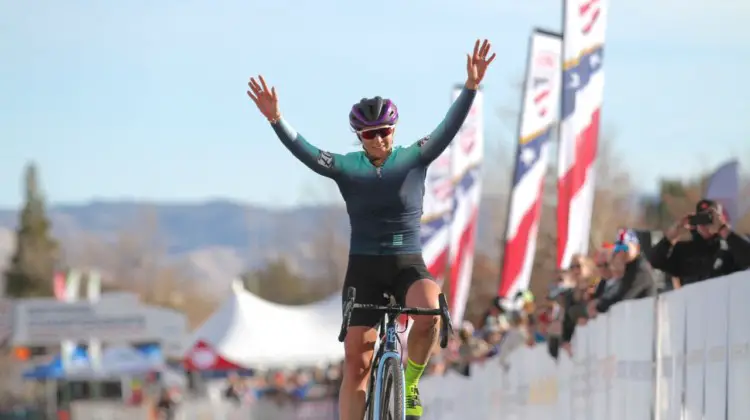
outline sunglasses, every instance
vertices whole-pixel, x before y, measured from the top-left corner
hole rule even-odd
[[[367,140],[372,140],[379,136],[379,137],[384,138],[389,136],[394,132],[394,127],[383,127],[374,129],[359,131],[358,133],[361,138]]]
[[[572,270],[576,269],[580,269],[581,267],[581,265],[579,264],[572,264],[574,265],[570,265],[570,269]]]

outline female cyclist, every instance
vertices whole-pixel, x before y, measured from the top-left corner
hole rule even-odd
[[[407,147],[393,147],[393,136],[399,116],[396,106],[391,100],[378,97],[363,99],[351,108],[348,121],[361,143],[363,150],[346,154],[336,154],[321,150],[309,143],[282,118],[275,88],[269,88],[262,76],[250,79],[248,95],[267,119],[281,141],[295,157],[315,172],[336,182],[346,204],[351,226],[350,253],[344,288],[355,287],[357,303],[382,304],[384,292],[392,294],[401,305],[434,308],[438,308],[439,286],[434,282],[423,261],[420,239],[420,224],[427,166],[443,152],[458,132],[468,114],[477,90],[495,53],[488,57],[491,45],[487,40],[477,40],[472,54],[467,55],[467,79],[463,90],[450,108],[445,118],[431,134]],[[379,320],[379,314],[360,311],[353,313],[345,342],[345,366],[339,404],[340,420],[362,420],[365,410],[365,397],[372,353],[377,336],[375,327]],[[419,420],[423,414],[418,392],[418,383],[437,338],[439,317],[415,317],[408,339],[409,356],[405,373],[407,420]]]

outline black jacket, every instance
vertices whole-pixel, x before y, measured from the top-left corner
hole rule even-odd
[[[571,342],[577,323],[580,318],[587,318],[586,302],[583,296],[583,291],[575,288],[566,290],[560,295],[561,303],[564,313],[562,320],[562,327],[561,338],[562,342]]]
[[[623,300],[633,299],[637,299],[656,295],[656,285],[651,267],[648,262],[641,255],[636,258],[625,266],[625,272],[622,278],[618,279],[614,290],[610,293],[605,293],[600,297],[596,306],[596,310],[601,313],[605,313],[613,305]]]
[[[693,239],[689,241],[679,242],[673,245],[665,238],[652,248],[649,254],[649,260],[654,267],[680,279],[682,285],[696,282],[711,278],[729,274],[750,268],[750,242],[732,231],[725,240],[719,237],[715,237],[708,240],[697,234],[693,233]]]

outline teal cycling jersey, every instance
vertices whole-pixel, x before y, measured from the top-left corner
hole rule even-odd
[[[452,105],[444,119],[432,133],[408,147],[394,147],[390,155],[380,167],[374,166],[362,150],[342,155],[321,150],[311,144],[282,119],[272,125],[278,137],[294,156],[315,172],[335,181],[345,202],[351,226],[350,247],[349,253],[353,255],[388,255],[421,253],[420,228],[427,166],[445,150],[459,131],[470,110],[477,91],[464,88]]]

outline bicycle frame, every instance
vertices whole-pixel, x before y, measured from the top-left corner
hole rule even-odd
[[[402,364],[401,355],[398,348],[400,343],[398,338],[395,321],[395,317],[384,314],[379,330],[380,342],[378,349],[373,358],[372,365],[372,370],[370,382],[370,398],[367,403],[370,409],[373,413],[373,419],[380,420],[382,416],[380,409],[383,397],[380,393],[384,372],[383,372],[385,361],[391,358],[397,359],[400,367]],[[403,408],[401,413],[405,412],[405,396],[403,393],[400,403]]]
[[[381,420],[380,406],[382,397],[380,393],[386,360],[393,358],[397,360],[399,367],[403,370],[401,356],[398,348],[400,344],[397,331],[396,319],[403,314],[407,315],[440,316],[441,320],[440,335],[440,348],[446,348],[452,329],[448,305],[445,297],[442,293],[438,296],[439,308],[435,309],[396,306],[392,305],[362,304],[356,303],[356,289],[349,286],[343,308],[343,318],[338,340],[344,343],[351,318],[352,310],[363,310],[378,311],[383,313],[379,327],[379,345],[371,363],[371,368],[368,397],[366,404],[373,420]],[[402,412],[405,413],[405,393],[402,393]],[[401,378],[403,392],[403,374]]]

